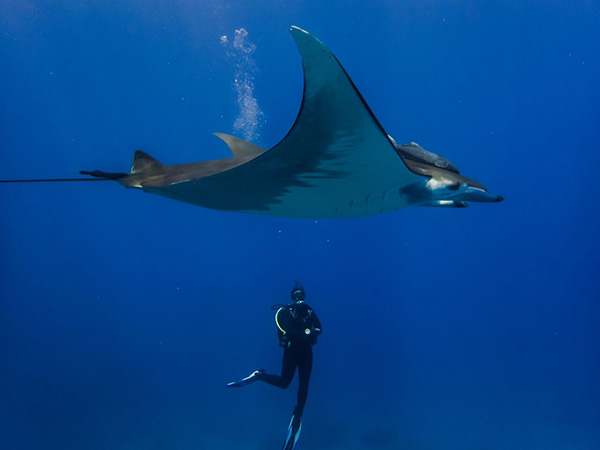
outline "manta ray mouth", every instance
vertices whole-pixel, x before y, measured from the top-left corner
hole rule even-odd
[[[495,194],[493,194],[481,189],[473,187],[469,187],[460,193],[460,200],[478,202],[489,202],[493,203],[502,201],[505,199],[503,197]]]

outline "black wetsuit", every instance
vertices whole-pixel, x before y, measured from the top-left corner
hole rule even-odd
[[[287,306],[294,308],[303,315],[308,314],[309,320],[306,326],[310,331],[310,335],[305,334],[304,329],[296,330],[290,320],[282,317],[282,325],[278,321],[280,343],[284,348],[281,375],[276,375],[261,373],[257,379],[283,389],[287,388],[292,380],[297,367],[298,371],[299,383],[297,398],[297,403],[294,409],[294,415],[298,417],[302,416],[308,393],[308,389],[312,368],[313,358],[312,345],[316,344],[317,336],[322,333],[321,323],[312,308],[303,302]],[[283,339],[282,327],[287,330]]]

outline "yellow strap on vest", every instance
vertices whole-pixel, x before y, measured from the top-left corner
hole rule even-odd
[[[280,331],[284,334],[286,334],[286,331],[282,328],[280,324],[279,325],[278,316],[279,312],[284,308],[282,307],[278,309],[275,315],[275,318],[276,324]]]

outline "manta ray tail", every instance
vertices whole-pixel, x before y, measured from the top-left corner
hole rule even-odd
[[[82,171],[78,172],[83,175],[89,175],[94,178],[68,178],[24,179],[0,180],[0,183],[14,183],[37,182],[69,182],[92,181],[103,181],[118,180],[127,176],[127,173],[115,172],[108,172],[96,170],[92,171]]]

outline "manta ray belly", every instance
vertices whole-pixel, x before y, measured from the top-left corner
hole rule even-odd
[[[336,208],[336,217],[361,217],[389,213],[410,206],[407,196],[402,194],[402,189],[394,188],[382,192],[370,194],[365,197],[353,200],[346,203],[339,204]]]
[[[432,177],[426,184],[427,187],[433,191],[434,191],[447,188],[452,185],[457,184],[453,181],[448,179]]]

